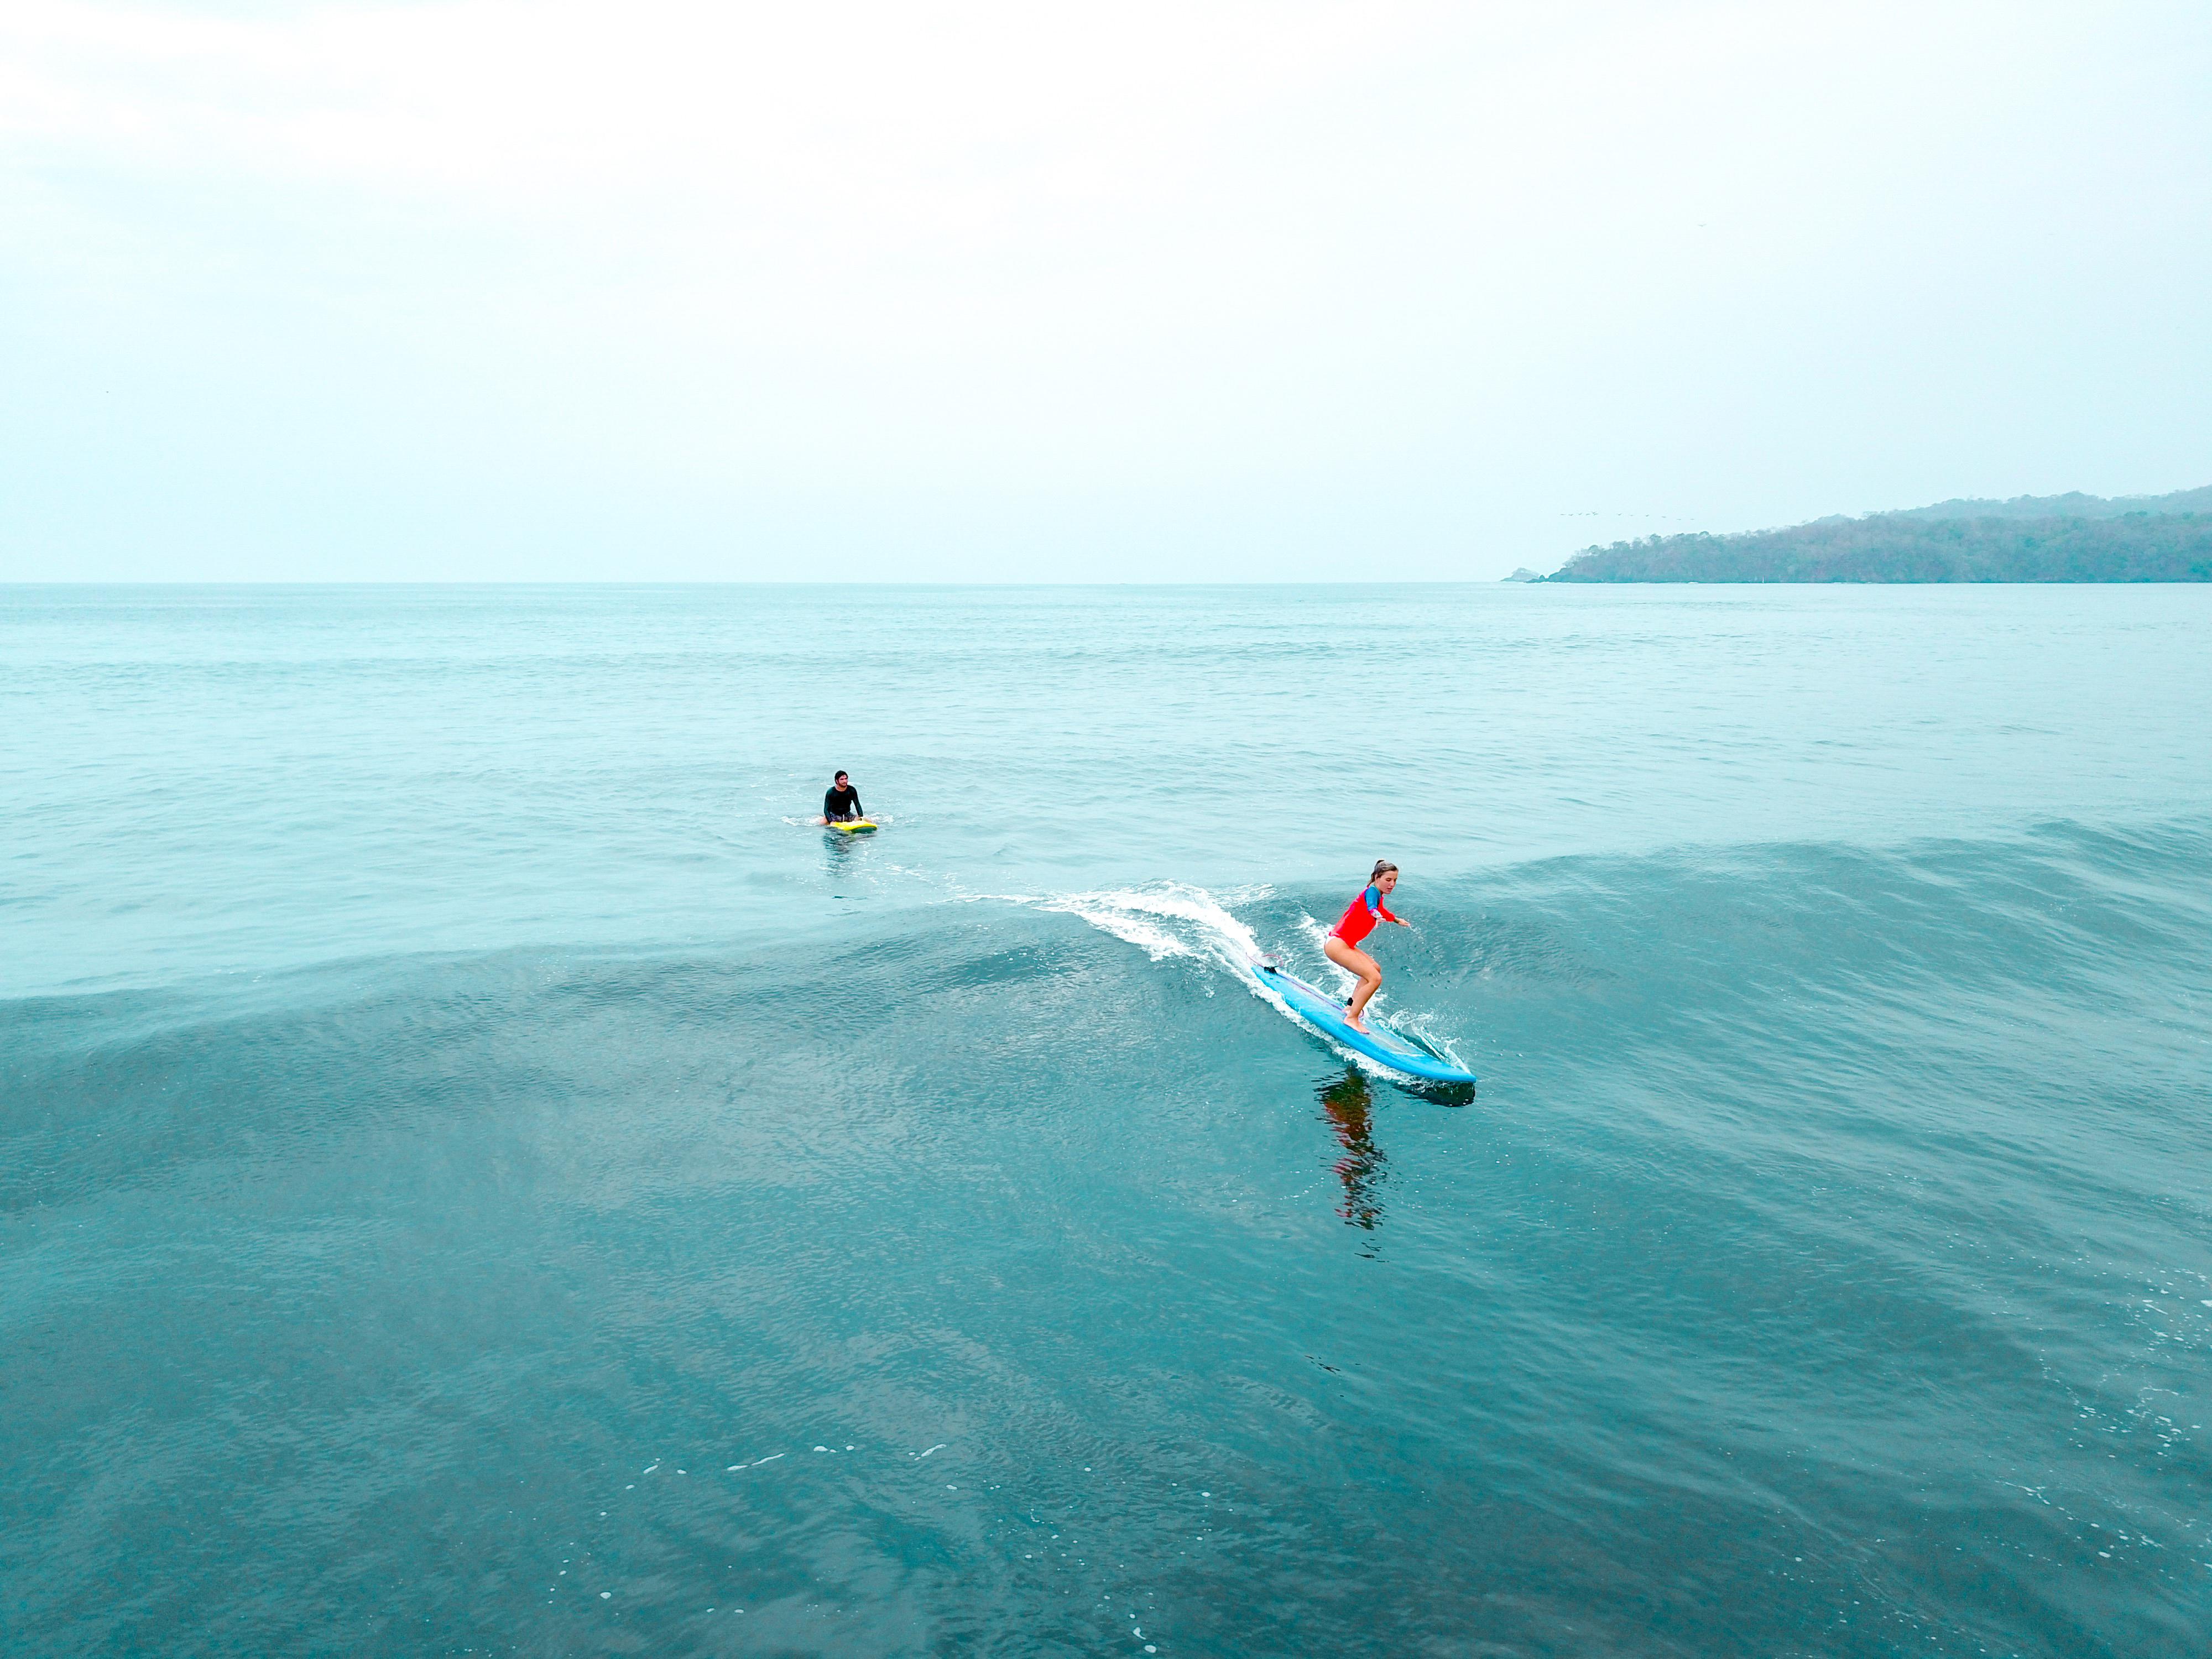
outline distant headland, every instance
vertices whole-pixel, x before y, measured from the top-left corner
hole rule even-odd
[[[1950,500],[1923,507],[1852,517],[1837,515],[1786,528],[1731,534],[1678,534],[1587,548],[1545,580],[1556,582],[1871,583],[2033,582],[2080,583],[2212,581],[2212,485],[2159,496],[2105,498],[2077,493],[2007,500]]]

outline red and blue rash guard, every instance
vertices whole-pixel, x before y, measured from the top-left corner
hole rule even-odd
[[[1370,884],[1352,902],[1332,932],[1346,945],[1357,947],[1376,924],[1376,917],[1394,922],[1400,921],[1383,905],[1382,893],[1376,885]]]

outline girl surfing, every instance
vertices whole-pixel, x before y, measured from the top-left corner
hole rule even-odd
[[[1333,930],[1322,939],[1323,950],[1332,962],[1358,977],[1360,983],[1348,1003],[1347,1023],[1360,1032],[1368,1030],[1362,1018],[1364,1010],[1381,984],[1382,975],[1376,963],[1358,946],[1379,919],[1401,926],[1407,925],[1389,910],[1383,901],[1397,884],[1399,867],[1386,860],[1376,862],[1369,885],[1353,900]]]

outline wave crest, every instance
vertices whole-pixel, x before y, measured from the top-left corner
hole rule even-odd
[[[1145,950],[1154,962],[1178,957],[1215,962],[1240,972],[1243,963],[1263,953],[1251,929],[1206,890],[1180,883],[1164,882],[1141,888],[1126,888],[1018,900],[1045,911],[1074,915],[1097,928]]]

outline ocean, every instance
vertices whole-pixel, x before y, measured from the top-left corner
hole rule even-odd
[[[0,587],[0,1629],[10,1654],[2197,1656],[2212,1630],[2212,590],[2164,587],[1668,588],[1477,586],[1317,588]],[[1255,949],[1334,984],[1317,940],[1382,856],[1402,866],[1377,1012],[1479,1073],[1472,1096],[1425,1091],[1341,1054],[1249,989],[1237,963]],[[847,839],[809,822],[840,767],[884,828]]]

